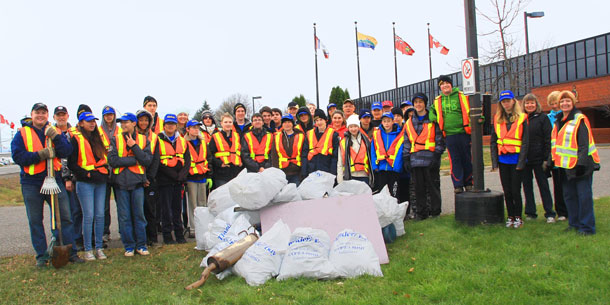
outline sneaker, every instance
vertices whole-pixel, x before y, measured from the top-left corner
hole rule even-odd
[[[103,260],[107,259],[107,257],[103,251],[103,249],[97,249],[96,251],[96,255],[97,259]]]
[[[568,219],[564,216],[559,216],[557,219],[557,221],[565,221]]]
[[[124,254],[125,257],[133,257],[134,255],[134,250],[130,248],[128,250],[127,248]]]
[[[513,227],[514,223],[514,221],[512,217],[508,217],[506,223],[506,228],[510,228]]]
[[[93,253],[93,250],[88,250],[90,251],[85,251],[83,258],[86,261],[92,261],[96,260],[96,258]]]
[[[550,224],[551,223],[555,223],[556,221],[554,217],[547,217],[546,219],[546,223]]]
[[[139,255],[146,256],[150,254],[146,247],[142,247],[144,248],[137,249],[136,251]]]
[[[515,216],[515,219],[513,223],[513,228],[517,229],[518,228],[522,227],[523,226],[523,222],[521,218],[522,217],[517,216],[516,218]]]
[[[455,188],[454,189],[454,193],[457,194],[462,193],[464,191],[462,187],[457,187]]]
[[[46,259],[37,259],[36,262],[36,267],[41,268],[46,267],[48,262],[48,260]]]
[[[532,216],[528,215],[526,217],[527,222],[528,221],[532,221],[536,220],[537,217]]]

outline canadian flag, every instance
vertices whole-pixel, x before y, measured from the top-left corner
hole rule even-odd
[[[443,45],[437,40],[433,38],[433,36],[429,34],[429,48],[433,48],[438,50],[441,54],[446,55],[448,54],[449,50],[448,48],[447,48]]]
[[[0,114],[0,124],[6,124],[7,122],[2,114]]]

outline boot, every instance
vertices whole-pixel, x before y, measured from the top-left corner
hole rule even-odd
[[[172,244],[176,244],[176,240],[175,242],[171,234],[172,233],[165,233],[164,232],[163,237],[164,244],[168,245]]]

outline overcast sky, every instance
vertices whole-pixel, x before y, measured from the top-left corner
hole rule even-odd
[[[455,72],[461,59],[466,56],[463,1],[149,1],[0,1],[0,113],[16,123],[29,112],[34,102],[46,102],[51,109],[60,104],[69,108],[72,123],[79,103],[88,103],[99,116],[104,104],[114,105],[121,112],[134,112],[141,107],[144,96],[151,95],[158,99],[160,113],[197,109],[205,99],[214,109],[225,98],[235,93],[262,97],[260,104],[284,108],[294,96],[301,94],[315,103],[315,84],[312,22],[318,23],[318,36],[330,51],[330,60],[319,56],[320,106],[326,106],[331,87],[338,86],[349,89],[352,97],[358,97],[354,24],[357,19],[359,32],[375,37],[378,41],[377,49],[359,49],[363,96],[394,88],[392,21],[396,21],[396,32],[416,50],[413,56],[398,54],[398,77],[400,86],[428,79],[428,58],[426,23],[430,22],[431,34],[451,50],[447,56],[432,52],[433,74]],[[542,0],[534,0],[526,7],[528,11],[545,11],[545,18],[529,20],[530,48],[535,50],[609,32],[610,23],[606,22],[610,4],[605,1],[582,0],[577,2]],[[512,29],[520,49],[524,51],[523,18],[519,17]],[[490,2],[478,0],[477,4],[482,11],[491,12]],[[478,17],[479,33],[489,28],[489,24]],[[481,37],[478,44],[481,48],[497,37]],[[3,126],[3,143],[7,136],[8,130]]]

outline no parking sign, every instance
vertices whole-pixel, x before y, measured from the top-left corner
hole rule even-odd
[[[465,95],[472,95],[476,94],[477,88],[476,89],[474,70],[475,58],[468,58],[463,60],[462,61],[461,69],[462,75],[462,90]]]

